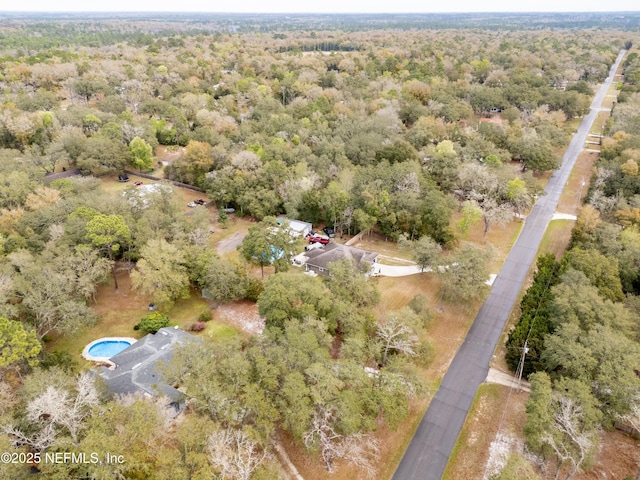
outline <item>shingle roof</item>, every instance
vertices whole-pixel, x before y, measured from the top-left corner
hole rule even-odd
[[[198,338],[175,327],[166,327],[161,329],[155,334],[150,334],[144,337],[110,359],[116,365],[114,369],[102,368],[100,373],[111,392],[118,394],[127,394],[139,392],[150,395],[164,394],[173,402],[178,402],[183,398],[183,394],[168,384],[164,383],[159,367],[170,362],[176,347],[192,342],[202,342]]]
[[[340,244],[332,241],[323,248],[309,251],[304,254],[307,258],[306,264],[317,267],[327,269],[329,263],[346,258],[352,260],[357,267],[365,262],[369,263],[373,263],[378,256],[378,253],[368,251]]]

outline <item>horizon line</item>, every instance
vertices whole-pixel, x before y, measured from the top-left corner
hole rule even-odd
[[[25,14],[44,13],[48,14],[53,13],[65,14],[72,13],[76,14],[89,13],[93,14],[98,13],[108,13],[129,14],[146,13],[189,14],[221,14],[244,15],[339,15],[347,14],[356,15],[430,15],[453,14],[470,14],[481,13],[493,14],[497,13],[504,14],[605,14],[632,13],[640,13],[640,9],[636,10],[569,10],[563,11],[535,10],[519,11],[497,10],[481,11],[477,10],[430,12],[411,11],[385,12],[370,12],[356,11],[334,12],[324,12],[276,11],[272,12],[264,11],[253,11],[249,12],[237,11],[189,11],[167,10],[0,10],[0,14]]]

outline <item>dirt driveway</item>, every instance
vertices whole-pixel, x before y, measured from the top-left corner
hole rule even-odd
[[[247,233],[245,232],[238,232],[227,238],[220,241],[216,246],[216,250],[219,254],[231,252],[235,250],[242,242]]]

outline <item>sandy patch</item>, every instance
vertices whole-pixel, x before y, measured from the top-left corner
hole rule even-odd
[[[217,320],[233,326],[244,332],[251,334],[260,334],[264,329],[264,319],[259,315],[257,306],[255,303],[247,301],[240,301],[221,305],[214,310],[215,314]]]

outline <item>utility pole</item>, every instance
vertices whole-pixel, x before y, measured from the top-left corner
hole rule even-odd
[[[529,350],[528,345],[528,340],[525,340],[524,346],[523,346],[522,350],[522,354],[518,367],[517,371],[518,379],[518,385],[517,383],[518,392],[521,392],[521,382],[524,366],[525,357]]]

